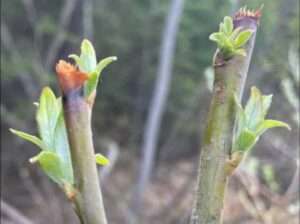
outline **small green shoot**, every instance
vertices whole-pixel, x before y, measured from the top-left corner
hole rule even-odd
[[[73,54],[69,55],[69,58],[72,58],[76,63],[80,71],[84,72],[88,74],[89,78],[85,84],[84,89],[84,94],[86,98],[89,98],[94,91],[96,90],[102,70],[108,65],[113,62],[117,60],[117,57],[113,56],[102,59],[97,65],[97,61],[95,52],[94,48],[92,44],[89,40],[85,39],[82,41],[81,48],[81,52],[80,56]]]
[[[234,29],[233,21],[231,17],[227,16],[224,19],[223,24],[222,22],[219,26],[219,32],[212,33],[209,37],[210,40],[216,42],[218,47],[224,58],[224,60],[228,60],[229,59],[233,56],[235,55],[239,55],[246,56],[246,53],[244,49],[243,50],[244,45],[248,42],[252,35],[253,31],[249,29],[245,30],[242,30],[239,28]]]
[[[262,95],[260,91],[255,87],[251,87],[251,93],[250,98],[247,103],[244,110],[235,95],[235,99],[237,108],[237,127],[235,131],[234,140],[233,151],[238,151],[245,152],[250,150],[255,144],[263,133],[267,130],[271,128],[280,127],[284,127],[290,130],[289,125],[283,122],[269,119],[265,119],[265,115],[266,116],[272,101],[272,95]]]
[[[48,177],[58,184],[63,188],[67,185],[73,185],[74,181],[73,170],[70,153],[70,149],[67,134],[62,106],[61,98],[57,98],[49,87],[45,87],[42,91],[39,102],[35,104],[37,108],[36,118],[39,132],[39,137],[20,131],[10,129],[11,132],[19,137],[32,143],[39,147],[42,151],[37,155],[30,159],[30,163],[39,163],[39,164]],[[109,160],[104,156],[100,154],[95,155],[97,164],[101,165],[105,165],[109,164]]]

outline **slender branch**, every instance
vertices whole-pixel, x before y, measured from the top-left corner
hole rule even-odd
[[[75,67],[61,60],[56,67],[56,71],[58,76],[58,80],[62,91],[62,96],[64,115],[68,138],[75,181],[73,189],[66,189],[68,197],[74,203],[77,214],[82,224],[107,224],[106,218],[97,170],[94,148],[92,136],[91,124],[92,104],[89,104],[88,99],[84,97],[84,83],[89,78],[87,74],[76,70]]]
[[[98,175],[95,161],[91,127],[91,109],[89,104],[84,99],[78,91],[64,96],[64,100],[63,104],[69,141],[71,150],[71,154],[75,178],[75,187],[78,191],[75,197],[75,204],[82,218],[84,224],[105,224],[107,223],[104,210]]]
[[[15,68],[16,68],[20,67],[18,66],[21,60],[22,62],[22,56],[18,48],[15,43],[16,43],[14,39],[13,40],[13,35],[4,21],[1,21],[1,44],[11,55],[10,59],[11,58],[13,64],[14,64]],[[25,73],[18,76],[18,78],[22,83],[27,95],[32,99],[32,100],[36,98],[38,91],[37,85],[34,84],[33,80],[30,76],[26,71],[21,71],[20,69],[19,73]]]
[[[21,1],[23,4],[26,11],[27,16],[28,20],[33,28],[34,29],[35,29],[35,25],[37,20],[35,19],[37,18],[36,14],[36,10],[34,4],[32,0],[21,0]]]
[[[64,41],[66,37],[66,33],[65,31],[67,27],[71,20],[72,15],[74,11],[77,1],[78,0],[65,0],[65,3],[61,11],[59,23],[59,28],[57,33],[49,47],[48,53],[46,58],[45,67],[48,72],[50,68],[54,62],[58,52]]]
[[[222,223],[221,213],[222,213],[225,189],[227,184],[228,173],[226,171],[227,162],[230,158],[230,153],[231,149],[235,117],[235,112],[234,93],[238,96],[242,96],[253,49],[258,22],[258,18],[250,16],[246,15],[238,14],[234,17],[234,24],[235,28],[241,27],[243,29],[253,29],[253,33],[252,37],[245,48],[247,56],[234,56],[228,60],[224,59],[220,51],[217,51],[214,59],[215,79],[212,99],[208,115],[206,127],[204,134],[203,145],[201,149],[200,161],[198,175],[198,180],[195,203],[190,222],[190,224],[218,224]]]
[[[1,211],[7,215],[17,223],[28,224],[33,224],[33,222],[26,217],[19,211],[14,207],[9,204],[3,200],[1,200]]]
[[[163,35],[162,38],[162,43],[160,51],[160,55],[161,59],[159,64],[157,77],[155,85],[154,94],[151,102],[145,130],[143,138],[142,150],[143,156],[140,166],[140,173],[137,185],[137,191],[134,196],[134,200],[132,208],[133,212],[139,215],[143,204],[143,200],[142,198],[144,191],[148,184],[154,164],[154,157],[155,157],[159,131],[162,118],[165,109],[172,73],[172,63],[175,51],[176,37],[184,5],[184,0],[172,0],[170,4],[170,9],[167,17]]]
[[[83,15],[82,19],[83,31],[84,38],[88,38],[91,41],[93,41],[94,33],[93,14],[93,4],[94,6],[93,0],[83,0],[82,7]]]

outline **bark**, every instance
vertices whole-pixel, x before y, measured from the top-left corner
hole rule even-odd
[[[95,160],[91,126],[91,106],[86,102],[81,93],[80,90],[73,90],[69,93],[63,95],[63,103],[66,125],[68,133],[68,137],[71,151],[71,155],[74,172],[75,182],[75,188],[77,192],[75,192],[75,203],[78,214],[83,224],[107,224],[103,203]]]
[[[234,24],[235,28],[240,27],[243,29],[251,29],[255,32],[245,48],[247,55],[246,57],[240,56],[236,56],[226,61],[222,57],[221,53],[217,50],[214,60],[215,79],[212,99],[208,115],[206,127],[204,134],[203,144],[200,155],[200,162],[199,166],[197,190],[195,196],[195,203],[191,217],[190,224],[219,224],[223,222],[221,217],[223,206],[224,196],[227,183],[228,173],[226,170],[227,165],[227,161],[231,159],[230,155],[232,142],[235,118],[235,110],[234,93],[241,97],[243,93],[244,86],[248,71],[254,45],[258,21],[258,18],[247,16],[243,16],[234,18]]]

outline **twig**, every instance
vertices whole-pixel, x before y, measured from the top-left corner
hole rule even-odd
[[[74,11],[77,1],[78,0],[65,0],[64,5],[61,11],[59,23],[59,27],[56,35],[50,45],[48,49],[48,53],[46,57],[45,67],[47,71],[49,71],[56,58],[58,52],[64,41],[66,37],[66,31],[67,27],[71,20],[72,15]]]
[[[25,216],[18,210],[14,207],[3,200],[1,200],[1,209],[3,213],[4,213],[12,219],[17,223],[20,224],[35,224]]]
[[[88,101],[83,94],[83,87],[85,80],[86,73],[81,73],[82,79],[78,80],[79,74],[75,72],[71,73],[65,69],[66,62],[61,61],[56,67],[56,70],[62,93],[64,116],[70,148],[71,158],[73,167],[75,183],[74,184],[74,189],[68,196],[70,200],[74,203],[79,218],[82,224],[107,224],[106,218],[97,170],[96,164],[91,125],[91,117],[93,104],[89,103],[94,101],[95,94],[93,95],[93,101]]]
[[[238,12],[233,21],[234,28],[249,29],[253,31],[252,37],[245,47],[246,56],[234,56],[230,59],[226,59],[220,50],[217,50],[214,60],[214,64],[215,76],[213,94],[209,112],[200,155],[197,190],[195,194],[195,203],[191,217],[190,224],[218,224],[222,223],[222,214],[225,190],[227,185],[227,180],[228,174],[226,170],[227,161],[231,158],[232,141],[234,128],[234,123],[236,118],[235,113],[234,93],[241,99],[243,92],[244,86],[246,79],[254,45],[257,27],[259,18],[248,16],[247,12],[242,11],[242,13]]]
[[[1,43],[7,51],[11,54],[11,58],[13,63],[16,68],[18,68],[18,65],[22,58],[22,57],[19,51],[16,46],[15,42],[12,35],[5,22],[1,20]],[[19,79],[22,83],[25,90],[27,94],[32,100],[36,98],[38,91],[38,90],[35,84],[34,86],[33,79],[27,74],[22,74],[18,76]],[[22,73],[21,72],[25,73],[25,71],[18,71],[18,72]]]

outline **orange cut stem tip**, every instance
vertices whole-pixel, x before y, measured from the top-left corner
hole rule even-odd
[[[260,8],[254,11],[255,10],[250,10],[245,7],[239,9],[239,11],[234,15],[234,19],[240,19],[242,17],[248,17],[258,20],[262,15],[263,4]]]
[[[80,71],[73,65],[63,60],[59,60],[59,61],[56,65],[56,72],[58,76],[59,82],[61,88],[64,93],[67,93],[73,90],[80,88],[88,78],[88,74]]]

